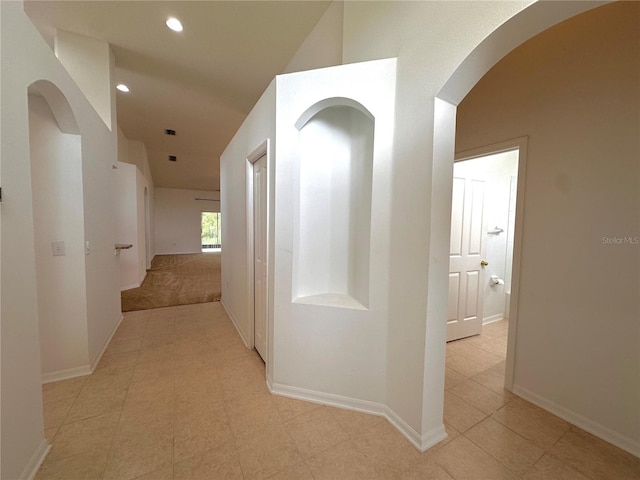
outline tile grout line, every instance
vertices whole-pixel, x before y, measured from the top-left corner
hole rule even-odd
[[[129,391],[138,362],[140,351],[138,349],[138,355],[136,358],[136,364],[134,365],[132,374],[127,386],[126,394],[125,394],[123,402],[113,434],[109,447],[107,458],[104,468],[102,472],[98,478],[103,479],[111,462],[113,458],[113,449],[120,424],[121,424],[122,417],[127,398],[129,394]],[[146,332],[146,326],[145,329]]]

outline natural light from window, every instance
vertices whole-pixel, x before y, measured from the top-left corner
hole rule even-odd
[[[201,244],[202,252],[221,252],[221,216],[220,212],[201,212]]]

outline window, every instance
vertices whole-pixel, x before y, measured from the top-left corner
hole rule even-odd
[[[201,244],[203,252],[220,251],[221,247],[221,216],[220,212],[201,212]]]

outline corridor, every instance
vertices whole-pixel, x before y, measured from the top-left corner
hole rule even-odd
[[[94,375],[43,385],[46,436],[53,446],[36,479],[95,480],[270,479],[274,480],[367,479],[562,479],[583,480],[640,478],[640,460],[501,390],[506,324],[498,323],[486,328],[484,335],[452,343],[447,346],[447,381],[445,397],[445,420],[449,438],[423,454],[417,451],[383,418],[271,395],[264,385],[264,365],[255,352],[245,348],[219,302],[215,302],[127,313]]]

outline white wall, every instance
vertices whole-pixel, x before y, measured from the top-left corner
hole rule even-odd
[[[129,143],[127,138],[120,128],[118,126],[117,133],[117,160],[120,162],[129,163],[128,155],[129,151]]]
[[[455,118],[455,111],[437,112],[439,124],[434,123],[436,112],[434,99],[456,68],[487,35],[526,6],[528,2],[346,2],[344,6],[344,44],[343,59],[345,63],[398,56],[398,80],[396,92],[396,114],[393,165],[390,173],[393,193],[387,199],[390,210],[390,268],[387,280],[390,324],[387,345],[387,405],[409,425],[427,439],[442,427],[444,372],[445,325],[448,285],[448,265],[452,164],[441,166],[434,164],[434,156],[440,152],[452,156],[452,147],[445,141],[443,146],[434,145],[434,128],[450,124]],[[446,210],[437,215],[431,216],[432,205]],[[445,182],[436,181],[436,175],[444,175]]]
[[[524,212],[524,230],[516,347],[515,391],[558,411],[611,440],[640,452],[640,393],[639,306],[638,302],[640,249],[637,244],[605,244],[603,238],[640,236],[639,171],[640,37],[638,27],[640,4],[633,2],[618,2],[587,13],[551,29],[516,50],[493,68],[459,105],[456,149],[465,150],[523,135],[529,135]]]
[[[388,404],[411,426],[425,435],[442,425],[445,322],[447,307],[448,267],[452,166],[455,135],[455,105],[492,65],[517,45],[557,22],[598,5],[592,2],[539,2],[529,7],[529,2],[348,2],[344,5],[344,62],[350,62],[398,56],[398,72],[392,196],[389,200],[391,211],[391,272],[389,278],[389,316],[397,322],[389,331],[387,380]]]
[[[128,140],[128,162],[135,165],[141,173],[148,181],[149,183],[153,183],[151,172],[148,159],[148,156],[145,145],[140,141],[132,140]]]
[[[297,51],[283,71],[283,73],[289,73],[312,69],[338,65],[342,63],[343,2],[340,0],[334,0],[329,6],[312,31],[300,46]]]
[[[438,265],[444,263],[448,250],[447,193],[446,183],[436,181],[451,176],[450,165],[431,161],[439,155],[447,155],[448,142],[431,135],[441,125],[434,123],[434,97],[473,48],[502,23],[525,7],[524,3],[386,2],[350,2],[345,8],[345,61],[355,61],[399,55],[397,118],[392,175],[394,195],[387,198],[392,212],[389,312],[395,324],[387,349],[389,354],[387,400],[398,414],[421,433],[441,427],[444,333],[438,325],[446,310],[446,281],[434,281],[447,276]],[[88,310],[93,323],[89,329],[91,354],[117,321],[117,265],[113,256],[114,225],[110,215],[111,182],[105,182],[116,154],[115,137],[105,130],[104,125],[48,50],[26,18],[19,3],[0,2],[2,52],[1,66],[2,104],[2,178],[3,182],[2,231],[2,333],[2,478],[17,478],[42,446],[39,371],[30,176],[23,159],[28,158],[26,87],[41,77],[51,78],[64,92],[78,116],[83,135],[84,181],[91,189],[85,189],[85,233],[93,248],[87,260]],[[625,342],[625,324],[612,322],[609,329],[614,335],[601,344],[609,353]],[[241,145],[249,144],[272,127],[258,123],[253,130],[243,131]],[[229,169],[227,188],[243,186],[238,170]],[[537,10],[587,8],[570,1],[571,7],[546,5]],[[230,295],[242,313],[243,290]],[[588,386],[582,398],[589,399],[593,383],[579,381],[577,387]],[[514,37],[531,34],[529,29],[517,32],[503,44],[512,47]],[[449,127],[453,122],[450,110],[441,120]],[[637,172],[623,179],[623,185],[638,178]],[[537,26],[553,21],[553,15],[539,20]],[[241,199],[228,210],[246,207]],[[628,401],[615,395],[612,401]],[[234,258],[236,266],[244,261]]]
[[[387,318],[392,319],[386,344],[386,404],[408,428],[416,432],[423,448],[428,447],[442,429],[445,328],[452,169],[455,134],[455,106],[436,98],[440,95],[456,104],[493,64],[517,45],[557,22],[599,5],[595,2],[543,2],[527,9],[530,2],[349,2],[344,5],[343,62],[353,62],[398,56],[395,137],[391,170],[392,192],[383,200],[390,210],[390,221],[385,227],[390,234],[389,267],[386,296],[389,303]],[[282,269],[283,278],[290,274],[286,259],[291,250],[287,243],[289,233],[277,227],[273,237],[277,252],[284,231],[283,257],[275,262],[275,269]],[[303,312],[295,312],[309,328],[291,338],[293,344],[303,338],[313,342],[317,335],[311,316],[302,317]],[[276,338],[281,335],[279,317],[282,312],[276,309],[271,319]],[[244,297],[248,287],[246,283],[240,291],[228,288],[224,298]],[[251,129],[260,128],[252,122],[241,130],[244,146]],[[291,205],[291,199],[281,196],[278,189],[276,205]],[[290,182],[289,174],[277,170],[275,174]],[[292,217],[276,212],[276,222]],[[318,383],[331,380],[322,376],[308,381]],[[276,303],[285,307],[291,299],[276,299]],[[227,181],[238,181],[240,176],[227,175]],[[338,343],[332,353],[342,350]],[[289,370],[303,367],[286,365]],[[236,158],[246,155],[246,148]],[[238,197],[230,193],[231,202]],[[309,352],[300,352],[301,359]],[[278,370],[277,356],[274,369]]]
[[[481,178],[485,180],[484,214],[486,227],[486,231],[492,231],[497,226],[504,231],[499,234],[491,234],[485,233],[485,259],[489,264],[485,269],[485,282],[483,288],[483,323],[498,320],[505,317],[505,293],[510,292],[511,264],[509,259],[513,257],[513,222],[515,215],[514,209],[510,213],[512,179],[516,180],[518,164],[518,154],[517,150],[510,151],[479,158],[458,162],[454,165],[454,175],[468,176],[473,174],[475,178]],[[506,284],[491,286],[488,278],[492,275],[497,275]]]
[[[201,213],[205,211],[220,211],[220,201],[200,201],[195,198],[199,198],[219,200],[219,192],[196,190],[161,188],[155,188],[154,203],[155,253],[160,255],[167,254],[176,254],[197,253],[201,252]],[[226,215],[222,215],[222,230],[225,230]]]
[[[54,45],[56,55],[109,129],[115,125],[115,94],[112,87],[112,71],[110,67],[112,56],[109,44],[103,40],[99,40],[63,30],[57,30]]]
[[[2,154],[2,213],[1,290],[0,313],[2,417],[0,434],[2,462],[0,476],[5,479],[30,475],[48,446],[43,436],[40,359],[32,195],[29,142],[27,87],[42,78],[53,82],[67,99],[76,118],[82,138],[82,169],[85,240],[90,242],[91,253],[85,257],[89,361],[95,363],[120,318],[118,278],[118,265],[114,254],[115,230],[112,202],[113,189],[111,167],[117,156],[115,135],[105,125],[25,15],[21,2],[0,2],[2,56],[0,60],[0,83],[2,87],[2,108],[0,112],[2,126],[0,150]]]
[[[393,134],[395,77],[395,59],[342,66],[277,76],[275,179],[275,256],[272,264],[275,270],[274,290],[274,365],[273,382],[275,391],[311,396],[317,395],[334,396],[360,408],[364,405],[373,406],[381,413],[384,408],[386,393],[386,337],[388,325],[387,287],[389,250],[387,225],[389,220],[388,199],[390,192],[391,147]],[[306,181],[301,163],[308,160],[303,154],[306,133],[295,128],[301,116],[312,107],[328,99],[347,99],[358,103],[370,112],[375,124],[371,169],[368,176],[370,184],[361,188],[349,187],[350,195],[357,199],[357,190],[368,193],[368,209],[364,197],[354,201],[369,215],[370,219],[349,219],[350,224],[362,221],[361,226],[370,225],[365,234],[370,254],[366,261],[368,302],[356,295],[357,305],[344,304],[342,297],[333,296],[327,301],[309,300],[292,302],[292,295],[300,293],[294,284],[295,263],[304,237],[305,222],[297,218],[304,214]],[[325,143],[332,143],[334,139],[329,136],[324,138]],[[337,187],[335,178],[331,180],[333,189]],[[315,132],[325,136],[325,130]]]
[[[70,370],[89,372],[87,334],[87,319],[82,181],[81,139],[79,135],[62,133],[44,97],[29,94],[29,128],[33,198],[34,239],[36,268],[42,379],[50,379]],[[65,256],[52,256],[52,242],[64,242]]]
[[[63,30],[57,30],[54,42],[55,53],[80,89],[85,95],[106,126],[110,129],[115,125],[115,94],[112,87],[112,70],[111,65],[113,58],[109,44],[103,40],[99,40]]]
[[[313,389],[357,398],[371,398],[386,404],[406,433],[423,449],[441,436],[444,378],[444,356],[448,252],[455,110],[444,106],[436,113],[434,98],[463,61],[494,29],[524,8],[528,3],[509,2],[484,4],[446,2],[349,2],[344,7],[344,62],[350,62],[398,56],[398,83],[396,91],[396,118],[393,160],[385,177],[392,182],[391,191],[380,196],[382,208],[390,213],[382,228],[390,237],[377,253],[390,256],[381,263],[389,269],[380,276],[380,285],[385,285],[384,300],[390,306],[376,312],[393,321],[389,326],[385,355],[377,355],[387,371],[380,373],[375,367],[372,374],[348,385],[340,374],[336,381],[330,377],[340,369],[322,368],[322,363],[336,356],[334,367],[355,352],[349,351],[351,335],[334,336],[331,353],[310,362],[300,360],[316,355],[323,347],[303,350],[295,345],[303,338],[309,347],[324,333],[315,328],[322,313],[291,307],[290,275],[291,235],[288,223],[292,217],[291,182],[295,171],[277,166],[275,228],[274,232],[276,281],[270,280],[276,289],[275,308],[270,320],[276,340],[274,376],[267,378],[286,385],[297,384],[306,366],[314,371],[301,382],[309,391]],[[244,164],[254,135],[269,128],[269,119],[260,117],[265,111],[251,115],[223,156],[229,164],[235,158],[239,169]],[[548,15],[535,13],[531,28],[510,30],[510,34],[502,38],[497,51],[518,41],[571,12],[589,7],[573,5]],[[229,286],[225,279],[222,299],[250,303],[248,281]],[[242,176],[228,165],[225,189],[243,188]],[[223,204],[229,202],[241,215],[247,206],[235,192],[223,195]],[[476,81],[498,57],[492,52],[472,71]],[[446,129],[447,134],[434,144],[434,127]],[[248,255],[245,244],[226,255]],[[359,363],[356,359],[348,368],[359,371]],[[445,159],[444,163],[432,164],[436,155]],[[247,232],[242,218],[237,232]],[[351,325],[354,315],[345,317],[345,325]],[[292,362],[279,361],[280,352]],[[237,310],[229,308],[231,315],[238,317]],[[279,153],[273,162],[283,161]],[[240,267],[245,260],[232,262]],[[241,233],[236,239],[239,243],[244,237]],[[372,345],[361,345],[365,351]],[[255,140],[256,146],[265,137]],[[379,392],[386,379],[386,388]]]
[[[247,344],[253,345],[251,251],[247,241],[250,237],[251,168],[246,158],[268,139],[270,232],[269,237],[269,317],[267,367],[267,378],[274,392],[304,398],[336,402],[344,406],[373,409],[378,413],[384,413],[385,385],[385,364],[386,322],[386,282],[388,264],[385,249],[387,212],[384,202],[388,195],[393,113],[393,97],[383,93],[395,91],[395,61],[326,69],[279,76],[265,93],[221,157],[223,234],[223,277],[222,300]],[[371,254],[368,308],[345,306],[342,299],[335,296],[320,299],[313,297],[292,303],[294,267],[293,260],[299,246],[296,240],[302,194],[300,179],[297,122],[303,114],[327,98],[351,98],[372,112],[378,130],[373,156],[373,183],[369,185],[371,226],[370,246]],[[273,142],[277,124],[278,136]]]
[[[114,172],[116,184],[116,194],[114,202],[116,211],[116,243],[129,244],[133,246],[129,249],[121,250],[119,254],[120,270],[120,288],[124,290],[139,287],[146,277],[146,271],[150,266],[150,262],[154,255],[153,194],[154,188],[145,147],[143,142],[128,140],[118,128],[118,160],[117,168]],[[145,194],[148,203],[145,207]]]
[[[222,302],[247,345],[253,345],[253,323],[252,304],[253,300],[252,259],[247,243],[248,239],[247,198],[249,194],[251,173],[247,158],[265,142],[269,141],[267,154],[269,163],[269,200],[268,213],[272,218],[274,205],[274,177],[273,173],[275,153],[275,104],[276,82],[272,81],[221,156],[221,198],[222,236]],[[275,232],[270,221],[268,236],[268,259],[274,259]],[[273,291],[268,299],[268,325],[273,323]],[[268,330],[268,358],[273,358],[273,330]],[[272,378],[272,363],[267,361],[267,377],[270,382]],[[273,285],[273,268],[269,272],[268,284]]]
[[[140,286],[138,267],[138,240],[137,236],[138,228],[138,213],[136,191],[137,168],[133,165],[117,161],[117,168],[114,172],[116,185],[114,201],[116,210],[116,243],[127,244],[133,244],[132,248],[119,252],[119,270],[120,288],[124,290]]]

